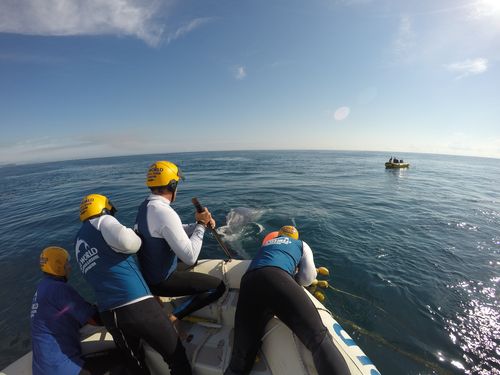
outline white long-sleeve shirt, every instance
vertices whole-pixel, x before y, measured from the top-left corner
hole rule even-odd
[[[165,239],[172,250],[178,257],[183,262],[189,265],[194,264],[198,258],[201,250],[205,228],[202,224],[194,224],[183,225],[179,216],[170,205],[170,201],[164,197],[159,195],[151,194],[148,198],[148,204],[147,217],[148,229],[152,237]]]
[[[295,276],[296,281],[302,286],[306,286],[310,285],[317,276],[316,266],[315,266],[313,254],[311,249],[308,244],[304,241],[302,241],[303,245],[303,253],[300,261],[298,265],[298,271]]]
[[[141,246],[141,238],[130,228],[128,228],[120,223],[116,218],[110,215],[102,215],[89,221],[94,228],[100,231],[107,244],[116,252],[127,254],[132,254],[137,252]]]

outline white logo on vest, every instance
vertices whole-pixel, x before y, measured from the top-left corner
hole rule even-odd
[[[291,240],[287,237],[277,237],[279,238],[272,239],[266,242],[265,246],[273,245],[274,244],[290,244],[291,242]]]
[[[92,248],[82,239],[78,238],[76,244],[76,257],[81,271],[84,275],[91,269],[96,265],[96,261],[99,257],[97,248],[93,247]],[[84,247],[83,249],[84,253],[81,257],[79,255],[81,250],[80,248],[83,243]]]

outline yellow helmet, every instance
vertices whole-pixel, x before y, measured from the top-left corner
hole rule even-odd
[[[56,276],[62,277],[67,276],[66,265],[70,258],[68,252],[63,248],[55,246],[50,246],[43,249],[40,255],[40,268],[42,272]]]
[[[179,167],[173,163],[168,161],[157,161],[149,167],[146,180],[146,185],[150,188],[162,187],[166,187],[170,191],[175,191],[179,180],[181,179],[184,180],[184,177]]]
[[[297,229],[293,226],[283,226],[279,231],[278,236],[287,236],[293,239],[298,240],[299,236],[299,233]]]
[[[80,220],[83,221],[99,216],[103,214],[108,213],[112,215],[117,211],[113,204],[109,201],[107,197],[99,194],[91,194],[84,197],[80,205]]]

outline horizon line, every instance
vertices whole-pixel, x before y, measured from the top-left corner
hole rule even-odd
[[[467,155],[430,152],[400,151],[374,150],[362,150],[340,149],[230,149],[226,150],[210,150],[188,151],[157,152],[151,153],[143,153],[121,154],[106,156],[98,156],[85,158],[63,159],[57,160],[21,162],[19,163],[0,162],[0,168],[20,166],[35,165],[72,161],[82,161],[100,159],[117,158],[135,156],[142,156],[164,154],[182,154],[205,153],[230,152],[286,152],[295,151],[304,152],[311,151],[350,152],[386,153],[392,156],[399,153],[402,154],[432,155],[458,157],[465,157],[489,159],[500,159],[500,157],[490,156]]]

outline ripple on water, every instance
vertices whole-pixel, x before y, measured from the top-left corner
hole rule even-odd
[[[468,366],[464,373],[485,375],[500,374],[500,309],[498,283],[500,278],[494,276],[486,286],[484,282],[474,280],[461,282],[449,288],[457,291],[462,297],[459,310],[453,318],[446,320],[446,329],[452,342],[462,350],[464,360]]]

